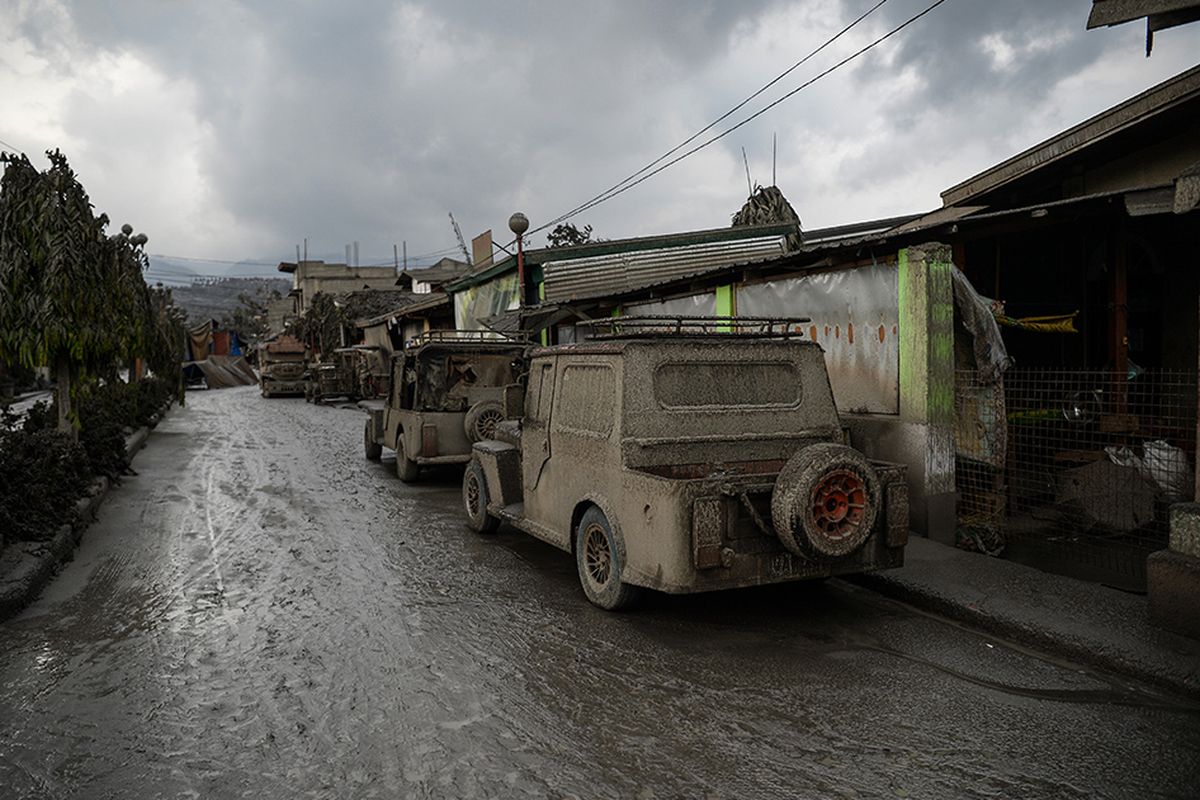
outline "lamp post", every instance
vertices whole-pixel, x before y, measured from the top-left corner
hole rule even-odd
[[[523,249],[523,235],[528,230],[529,222],[526,216],[520,212],[516,212],[509,218],[509,228],[517,237],[518,296],[520,309],[524,307],[526,300],[526,290],[524,272]]]

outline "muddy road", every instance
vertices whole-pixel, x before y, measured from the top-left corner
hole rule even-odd
[[[5,798],[580,797],[1022,797],[1195,797],[1200,770],[1200,714],[1194,706],[978,635],[840,582],[686,598],[653,597],[641,612],[611,616],[584,601],[569,557],[511,530],[485,540],[464,529],[459,504],[459,473],[448,469],[411,488],[361,455],[362,412],[260,398],[252,388],[194,393],[155,430],[132,475],[106,501],[75,559],[28,612],[0,626],[0,795]]]

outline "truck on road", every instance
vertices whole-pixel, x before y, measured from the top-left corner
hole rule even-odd
[[[307,362],[306,349],[304,343],[291,336],[284,335],[262,345],[259,350],[259,378],[261,394],[264,398],[283,396],[301,396],[305,394]]]

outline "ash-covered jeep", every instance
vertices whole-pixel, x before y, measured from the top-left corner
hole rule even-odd
[[[494,532],[501,520],[574,554],[583,591],[592,603],[613,611],[631,604],[643,588],[681,594],[900,567],[908,534],[908,501],[903,465],[871,461],[846,444],[820,346],[794,334],[802,320],[756,320],[721,318],[619,318],[600,323],[590,341],[533,350],[526,388],[510,387],[505,396],[507,420],[497,425],[495,438],[475,444],[463,483],[463,499],[470,526],[480,533]]]
[[[384,446],[395,450],[397,476],[406,483],[418,479],[420,466],[469,462],[472,443],[490,438],[495,424],[503,419],[503,398],[506,386],[523,382],[528,348],[527,342],[490,333],[452,330],[427,332],[409,343],[402,353],[393,355],[393,372],[388,398],[382,408],[370,408],[364,435],[365,457],[379,461]]]

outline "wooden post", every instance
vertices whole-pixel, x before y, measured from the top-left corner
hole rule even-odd
[[[1117,224],[1115,232],[1109,238],[1111,251],[1109,255],[1110,274],[1109,279],[1109,361],[1112,365],[1113,409],[1116,414],[1125,414],[1127,410],[1128,344],[1128,305],[1127,256],[1125,222],[1122,218]]]

